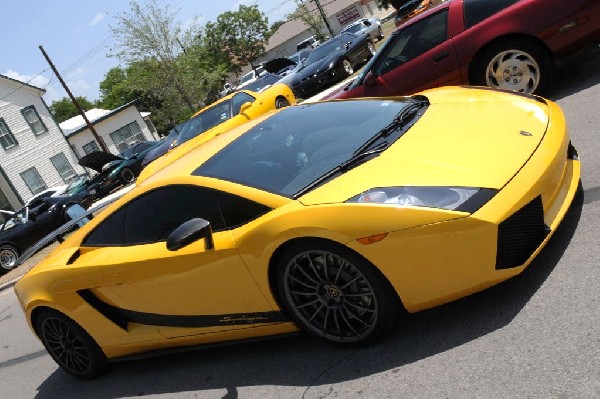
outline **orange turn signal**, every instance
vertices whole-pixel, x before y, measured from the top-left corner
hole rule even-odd
[[[366,237],[360,238],[357,239],[358,242],[364,245],[367,245],[378,242],[384,239],[388,234],[387,232],[383,233]]]

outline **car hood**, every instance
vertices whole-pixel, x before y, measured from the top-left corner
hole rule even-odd
[[[296,83],[305,78],[314,74],[318,73],[327,69],[331,62],[335,61],[339,58],[339,54],[334,54],[320,59],[312,63],[297,71],[294,75],[292,79],[292,83]]]
[[[548,105],[531,98],[482,89],[467,90],[455,88],[424,92],[431,104],[423,116],[414,124],[412,128],[380,155],[306,194],[299,199],[305,205],[343,202],[372,188],[403,186],[445,186],[501,189],[529,159],[538,146],[548,128]]]
[[[79,161],[79,165],[89,168],[98,172],[98,173],[102,172],[102,167],[106,164],[113,161],[118,160],[123,160],[123,158],[110,153],[105,152],[101,151],[96,151],[82,157]]]

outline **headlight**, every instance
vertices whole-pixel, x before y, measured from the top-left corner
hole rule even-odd
[[[346,201],[352,203],[375,203],[396,206],[411,206],[436,208],[473,213],[491,199],[497,192],[497,190],[491,189],[460,187],[387,187],[385,188],[374,188],[367,191]]]

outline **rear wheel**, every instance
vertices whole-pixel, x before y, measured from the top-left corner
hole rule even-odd
[[[367,44],[367,48],[370,54],[369,58],[370,58],[376,54],[376,49],[373,43],[374,42],[368,41]]]
[[[129,168],[124,168],[120,173],[121,180],[124,184],[128,184],[132,183],[135,179],[135,175],[133,171]]]
[[[377,38],[378,40],[382,40],[384,37],[384,35],[381,27],[378,27],[378,34]]]
[[[19,253],[16,248],[7,244],[0,246],[0,274],[3,274],[13,269],[16,265],[17,261],[19,257]]]
[[[399,301],[391,285],[374,266],[348,248],[336,244],[318,241],[309,241],[295,245],[287,250],[281,258],[277,278],[280,297],[288,311],[299,326],[310,333],[333,343],[352,345],[367,343],[385,333],[393,324],[399,312]]]
[[[63,369],[70,374],[77,378],[86,380],[95,378],[104,370],[105,364],[105,357],[100,348],[84,329],[69,318],[62,314],[51,310],[44,310],[37,319],[36,330],[44,346],[55,362]]]
[[[475,67],[475,84],[488,86],[494,88],[526,93],[535,93],[544,92],[551,84],[553,72],[553,66],[547,51],[533,42],[514,40],[510,40],[493,46],[483,53]]]

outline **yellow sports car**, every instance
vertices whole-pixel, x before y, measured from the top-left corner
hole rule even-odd
[[[407,97],[361,99],[297,105],[219,135],[136,186],[68,238],[14,286],[31,327],[56,362],[69,373],[82,379],[96,376],[108,360],[147,351],[290,333],[300,328],[331,342],[350,345],[371,342],[389,329],[402,308],[412,313],[460,298],[517,275],[533,260],[559,225],[579,188],[580,164],[568,134],[563,113],[555,103],[532,95],[512,94],[481,88],[442,88]]]
[[[199,145],[224,132],[258,117],[273,111],[296,103],[296,99],[289,86],[279,83],[260,93],[247,90],[237,91],[226,96],[196,112],[189,120],[178,126],[178,136],[166,154],[162,152],[155,154],[158,158],[149,163],[142,171],[138,179],[140,181],[145,179]],[[151,160],[145,160],[146,164]]]

